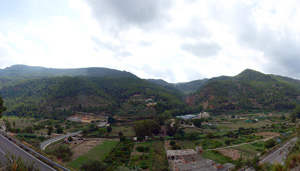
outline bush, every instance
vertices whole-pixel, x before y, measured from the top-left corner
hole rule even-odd
[[[143,146],[139,146],[136,148],[138,152],[144,152],[144,150]]]
[[[147,169],[148,168],[148,164],[144,162],[142,163],[141,164],[141,168],[143,169]]]
[[[106,165],[103,163],[97,160],[88,160],[88,161],[82,164],[80,168],[80,170],[87,171],[102,171],[106,169]]]
[[[176,144],[176,142],[172,140],[171,140],[169,144],[172,146]]]

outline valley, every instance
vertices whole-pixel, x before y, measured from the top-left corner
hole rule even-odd
[[[88,170],[93,167],[97,167],[103,170],[151,170],[156,171],[188,168],[190,163],[195,163],[213,170],[226,170],[253,169],[260,168],[264,170],[268,168],[287,167],[291,165],[277,163],[276,158],[272,161],[259,163],[299,135],[299,128],[297,124],[300,120],[300,80],[280,76],[270,75],[247,69],[236,76],[230,77],[224,76],[183,83],[172,84],[163,80],[141,79],[129,72],[113,70],[105,68],[55,69],[19,65],[10,67],[0,71],[0,94],[7,109],[3,112],[0,122],[4,131],[35,151],[45,156],[49,159],[71,170]],[[290,148],[297,148],[300,144],[295,140],[295,146],[291,146],[285,154],[293,154]],[[47,147],[41,148],[42,142],[51,141]],[[290,163],[294,161],[288,157],[286,163]],[[50,141],[64,135],[60,140]],[[173,154],[180,154],[174,158]],[[74,131],[76,135],[70,136]]]

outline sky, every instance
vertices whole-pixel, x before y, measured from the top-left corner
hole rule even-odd
[[[269,74],[275,74],[300,79],[300,0],[294,0],[165,0],[8,0],[0,0],[0,69],[17,64],[55,68],[103,67],[128,71],[142,78],[150,78],[163,79],[169,82],[182,82],[225,75],[234,76],[248,68]]]

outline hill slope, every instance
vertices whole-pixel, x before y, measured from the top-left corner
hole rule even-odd
[[[0,96],[2,96],[8,108],[7,112],[5,114],[10,115],[44,117],[54,117],[56,118],[65,117],[79,111],[84,112],[89,112],[97,114],[112,115],[117,114],[128,114],[137,115],[141,114],[141,110],[138,110],[139,107],[151,114],[168,110],[179,109],[183,111],[189,108],[181,101],[181,96],[176,92],[162,88],[156,85],[135,77],[92,77],[82,76],[74,77],[65,76],[61,77],[57,77],[29,79],[13,85],[6,86],[0,89]],[[130,107],[137,109],[128,111],[124,109],[125,104]],[[131,100],[133,96],[140,96],[139,101]],[[151,101],[156,106],[151,105],[147,106]],[[177,114],[174,110],[173,114]]]
[[[274,78],[273,76],[264,74],[259,72],[247,69],[238,75],[233,77],[227,77],[215,78],[210,80],[201,88],[195,93],[190,96],[186,99],[186,102],[191,105],[196,106],[200,104],[206,109],[217,112],[223,111],[238,110],[250,110],[254,109],[263,110],[280,110],[293,109],[300,93],[299,89],[293,85],[287,83]]]

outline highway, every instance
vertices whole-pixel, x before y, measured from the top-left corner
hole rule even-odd
[[[46,147],[52,143],[68,137],[70,136],[74,136],[80,133],[81,133],[81,131],[77,131],[79,132],[69,133],[68,134],[53,138],[45,141],[41,143],[40,148],[43,150],[45,150]]]
[[[288,142],[283,146],[277,149],[262,160],[261,159],[260,164],[262,164],[268,162],[272,164],[276,163],[274,162],[282,163],[284,162],[288,153],[288,148],[290,147],[296,142],[297,138],[294,138]]]
[[[33,156],[22,149],[18,146],[13,143],[0,134],[0,160],[5,166],[6,161],[6,157],[5,156],[8,152],[16,156],[20,156],[24,161],[34,162],[36,167],[43,171],[55,171],[55,169],[54,169]]]

